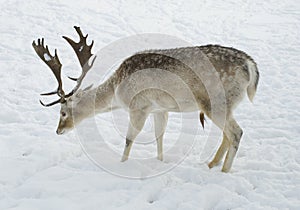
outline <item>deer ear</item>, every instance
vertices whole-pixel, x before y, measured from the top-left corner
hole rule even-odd
[[[81,89],[79,90],[75,93],[75,97],[78,99],[80,99],[82,97],[83,93],[83,91]]]

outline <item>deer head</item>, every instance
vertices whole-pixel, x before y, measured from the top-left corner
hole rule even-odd
[[[59,60],[56,48],[55,51],[54,56],[51,55],[47,46],[44,45],[44,39],[38,39],[37,42],[33,41],[32,45],[38,56],[46,63],[53,73],[58,83],[57,90],[47,93],[42,94],[40,95],[45,96],[57,94],[60,98],[48,104],[44,104],[40,99],[40,103],[45,107],[49,107],[56,104],[61,103],[60,118],[57,130],[56,131],[57,134],[62,134],[71,129],[78,123],[81,121],[80,112],[77,110],[75,105],[80,101],[80,96],[82,92],[86,91],[92,86],[90,86],[84,90],[79,89],[83,80],[87,73],[91,68],[96,58],[91,52],[94,41],[89,45],[87,45],[86,40],[89,35],[83,36],[83,35],[79,27],[73,26],[78,34],[80,39],[78,43],[67,37],[63,35],[63,37],[71,46],[75,52],[79,60],[80,64],[82,68],[82,74],[77,78],[68,77],[72,80],[77,82],[76,86],[67,94],[64,93],[61,77],[61,71],[62,65]],[[74,118],[73,115],[74,112],[79,112],[78,117]],[[92,56],[93,58],[89,66],[89,61]]]

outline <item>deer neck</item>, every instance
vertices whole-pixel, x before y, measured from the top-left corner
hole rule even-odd
[[[118,108],[117,104],[114,103],[115,93],[114,83],[113,83],[111,78],[110,78],[102,84],[95,89],[96,93],[95,94],[95,112],[98,113],[108,112],[114,109],[116,109]]]
[[[78,123],[84,119],[87,118],[91,117],[98,113],[102,113],[112,111],[110,110],[118,108],[117,106],[113,105],[112,104],[114,97],[114,88],[112,84],[108,81],[107,81],[95,88],[84,92],[80,97],[78,101],[78,102],[73,101],[75,102],[72,104],[72,109],[74,120]]]

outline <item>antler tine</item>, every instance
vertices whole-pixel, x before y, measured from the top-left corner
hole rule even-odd
[[[85,36],[83,36],[82,32],[80,28],[81,27],[74,26],[75,29],[78,34],[80,39],[78,43],[68,37],[64,36],[63,37],[71,46],[75,52],[79,60],[81,67],[83,68],[86,63],[88,62],[89,58],[93,55],[91,52],[92,46],[93,48],[94,41],[92,41],[91,45],[87,45],[86,41],[88,36],[88,34]]]
[[[73,88],[71,92],[66,95],[66,98],[71,96],[78,90],[81,85],[82,82],[88,71],[93,65],[96,58],[96,57],[95,55],[92,61],[91,65],[86,64],[83,68],[82,73],[78,79],[76,79],[77,83],[75,87]],[[73,78],[70,79],[74,80]]]
[[[96,58],[96,55],[93,59],[91,65],[88,64],[89,59],[94,55],[91,52],[94,42],[93,40],[89,46],[86,42],[88,35],[84,36],[80,28],[81,27],[74,26],[75,29],[80,39],[78,43],[69,38],[65,36],[62,37],[71,45],[71,46],[75,52],[79,60],[80,64],[82,68],[82,72],[80,76],[78,78],[68,77],[72,80],[77,81],[77,85],[75,87],[70,93],[65,96],[68,97],[74,94],[79,88],[82,82],[82,81],[87,73],[91,68],[93,65]]]
[[[44,42],[44,38],[37,40],[37,45],[35,41],[33,41],[32,45],[35,51],[42,61],[44,61],[46,65],[50,68],[56,79],[58,83],[58,87],[56,91],[53,91],[48,93],[40,94],[43,95],[49,95],[58,94],[60,97],[60,99],[51,103],[46,105],[41,102],[42,106],[51,106],[63,100],[64,100],[65,93],[64,92],[62,88],[61,71],[62,65],[59,60],[56,48],[55,51],[54,56],[52,56],[47,45],[45,47]]]
[[[47,104],[45,104],[40,100],[39,100],[42,106],[43,105],[45,107],[49,107],[58,103],[62,103],[64,100],[65,99],[61,98],[57,100]]]

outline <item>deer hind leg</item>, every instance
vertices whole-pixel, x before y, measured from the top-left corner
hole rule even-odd
[[[209,168],[211,168],[219,164],[219,163],[222,159],[224,156],[225,152],[229,151],[228,150],[229,144],[230,144],[228,139],[225,133],[223,131],[223,139],[221,144],[219,148],[218,149],[217,153],[215,155],[213,160],[208,164]]]
[[[157,143],[157,159],[161,161],[163,160],[163,137],[167,123],[168,119],[168,112],[162,112],[158,113],[154,113],[154,117],[155,135]]]
[[[136,137],[140,132],[141,131],[148,116],[148,113],[142,110],[133,110],[135,111],[130,111],[130,120],[126,137],[126,142],[124,150],[122,159],[120,160],[123,162],[127,160],[133,143]]]
[[[233,160],[237,152],[239,145],[241,137],[242,137],[243,131],[237,123],[233,118],[234,117],[229,117],[225,125],[224,131],[230,142],[230,143],[226,157],[223,165],[222,172],[228,172],[232,166]]]

